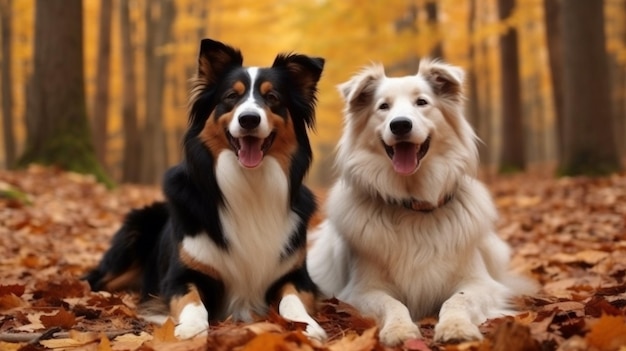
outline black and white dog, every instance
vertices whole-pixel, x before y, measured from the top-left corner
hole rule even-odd
[[[301,182],[313,159],[307,131],[313,125],[318,82],[325,60],[297,54],[279,54],[270,68],[244,67],[240,51],[217,41],[206,39],[201,42],[197,75],[193,78],[189,102],[189,126],[184,139],[184,160],[166,173],[164,183],[165,202],[130,212],[98,267],[86,276],[92,288],[109,290],[138,289],[144,300],[156,295],[169,305],[169,313],[176,323],[175,333],[178,338],[188,338],[207,332],[210,320],[222,320],[229,316],[246,321],[265,313],[273,303],[284,318],[309,324],[306,331],[310,337],[325,339],[325,331],[309,316],[315,304],[316,289],[306,269],[306,233],[308,222],[316,208],[314,196]]]

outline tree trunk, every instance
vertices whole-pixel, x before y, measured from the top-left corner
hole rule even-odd
[[[443,51],[441,39],[439,26],[438,11],[438,5],[436,1],[430,1],[425,4],[425,8],[427,13],[427,17],[428,25],[433,29],[437,36],[437,41],[435,45],[431,50],[430,55],[431,58],[436,58],[443,59]]]
[[[127,182],[136,183],[140,182],[141,139],[139,134],[139,130],[137,112],[137,93],[134,48],[131,40],[132,34],[130,15],[130,2],[126,0],[120,1],[120,41],[122,46],[121,50],[122,62],[121,66],[122,76],[122,106],[123,134],[124,146],[122,172],[122,181]]]
[[[0,78],[2,90],[2,116],[5,159],[5,164],[7,168],[14,166],[16,155],[16,145],[13,122],[13,104],[12,89],[13,85],[12,72],[12,52],[11,48],[12,42],[12,25],[11,12],[12,0],[0,0],[0,33],[2,61],[1,68],[1,78]]]
[[[111,43],[112,0],[101,0],[97,62],[96,85],[95,96],[92,113],[93,122],[92,126],[93,138],[96,156],[99,162],[103,165],[107,166],[106,155],[109,97],[109,86]]]
[[[145,89],[146,93],[146,116],[143,137],[141,178],[143,183],[159,183],[166,166],[167,154],[165,132],[163,126],[163,103],[165,76],[165,68],[167,60],[167,54],[162,51],[164,45],[170,41],[172,24],[175,16],[173,0],[160,0],[148,3],[146,9],[146,41],[145,45],[146,67]]]
[[[563,102],[563,61],[561,23],[562,19],[560,6],[561,0],[544,0],[545,23],[546,27],[548,54],[549,52],[549,64],[551,75],[551,82],[553,89],[553,100],[557,134],[557,150],[558,159],[562,159],[563,142],[564,138],[563,133],[564,129],[563,124],[563,111],[564,107]]]
[[[562,3],[563,58],[564,78],[563,82],[564,92],[564,124],[563,157],[560,167],[560,172],[566,175],[589,174],[607,174],[620,170],[620,165],[614,138],[611,111],[610,81],[607,55],[605,44],[603,1],[566,1]]]
[[[518,42],[517,31],[515,28],[510,28],[501,38],[500,42],[501,50],[501,60],[502,74],[501,78],[502,100],[502,145],[499,168],[501,172],[515,172],[523,170],[526,162],[525,157],[524,133],[522,119],[519,64]],[[499,17],[502,22],[510,16],[515,6],[515,0],[499,0]]]
[[[24,165],[34,162],[58,166],[67,170],[94,174],[101,181],[109,181],[95,157],[88,122],[85,103],[83,60],[83,41],[82,0],[36,0],[35,25],[34,72],[30,82],[29,113],[27,127],[27,149],[20,159],[19,164]]]
[[[468,49],[468,55],[470,63],[467,71],[468,91],[467,114],[470,122],[481,140],[486,140],[486,136],[481,134],[481,114],[483,113],[480,108],[478,78],[476,43],[471,38]],[[476,0],[470,0],[469,5],[468,25],[469,35],[472,38],[475,31],[476,23]],[[484,163],[488,161],[485,151],[485,144],[479,143],[478,147],[481,160]]]

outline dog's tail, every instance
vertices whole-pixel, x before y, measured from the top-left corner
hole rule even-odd
[[[105,290],[109,291],[130,290],[140,291],[144,294],[150,293],[153,287],[145,286],[147,271],[155,272],[157,262],[151,262],[155,256],[163,230],[167,223],[169,215],[165,202],[157,202],[144,208],[131,211],[126,217],[122,226],[113,237],[110,247],[101,260],[98,267],[86,274],[83,279],[87,280],[93,290]]]

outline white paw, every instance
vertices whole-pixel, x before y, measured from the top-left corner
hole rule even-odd
[[[179,323],[175,328],[174,333],[177,338],[182,340],[185,339],[189,339],[199,335],[207,335],[209,326],[208,322],[204,320],[204,321],[189,322]]]
[[[388,346],[395,346],[400,344],[409,339],[421,338],[422,336],[418,326],[414,323],[398,322],[392,322],[384,325],[381,330],[379,334],[380,341],[384,344]]]
[[[476,340],[482,340],[483,336],[477,326],[466,319],[456,318],[454,319],[448,319],[442,321],[435,326],[434,340],[441,343],[452,342],[456,342]]]
[[[324,341],[327,339],[327,335],[323,328],[316,323],[317,322],[310,323],[312,322],[309,322],[307,327],[305,333],[309,338],[318,340],[319,341]]]

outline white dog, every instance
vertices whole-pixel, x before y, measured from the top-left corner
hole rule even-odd
[[[344,132],[338,147],[337,162],[340,178],[331,190],[327,202],[327,220],[311,235],[312,245],[308,255],[308,268],[313,279],[327,296],[335,296],[352,304],[365,314],[373,316],[380,325],[380,340],[387,345],[395,345],[408,339],[422,337],[414,321],[439,312],[439,321],[435,328],[435,342],[452,342],[482,339],[478,325],[490,318],[512,313],[510,299],[513,295],[532,291],[534,284],[509,272],[509,247],[493,232],[497,213],[487,189],[475,178],[478,160],[475,134],[463,115],[463,71],[459,68],[438,62],[422,61],[417,75],[391,78],[386,76],[382,66],[376,65],[367,68],[339,87],[346,102]]]

